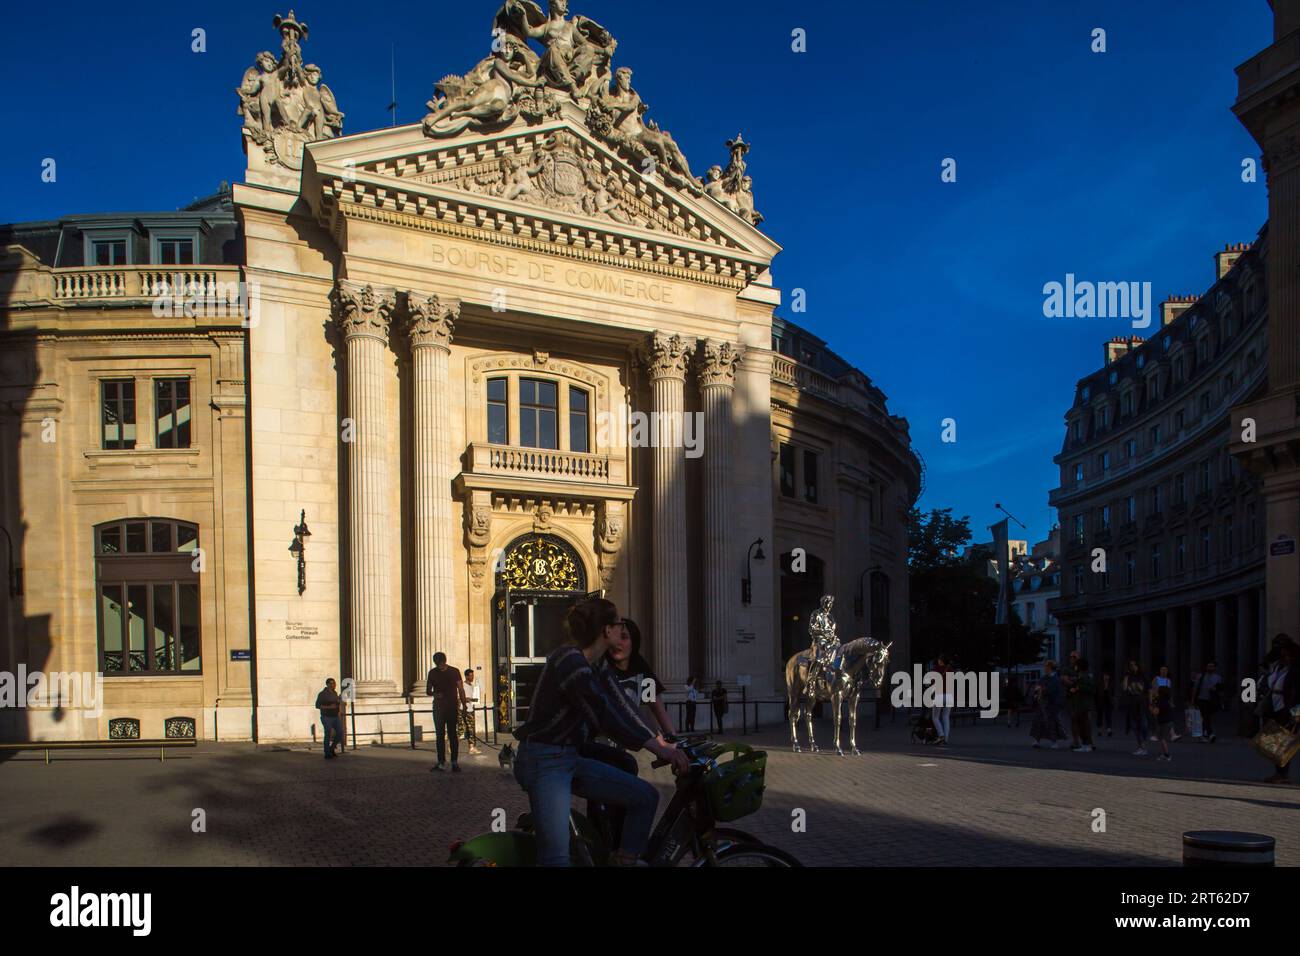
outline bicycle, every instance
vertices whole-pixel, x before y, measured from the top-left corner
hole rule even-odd
[[[787,868],[803,866],[794,857],[740,829],[716,826],[719,821],[728,823],[758,811],[764,787],[766,754],[745,745],[713,743],[705,734],[678,738],[675,743],[690,759],[690,769],[676,779],[676,792],[654,828],[642,859],[651,866],[677,866],[691,856],[690,866],[761,866]],[[524,813],[512,831],[484,834],[452,845],[449,861],[461,866],[532,866],[536,858],[536,839],[529,814]],[[594,820],[574,809],[569,812],[572,863],[578,866],[611,866],[612,848],[607,818],[598,809]],[[651,768],[666,766],[668,762],[656,759]],[[719,764],[719,758],[730,754],[733,758]]]

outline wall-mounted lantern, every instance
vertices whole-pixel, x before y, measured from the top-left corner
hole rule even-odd
[[[301,513],[300,522],[294,529],[294,539],[288,550],[297,557],[297,576],[298,592],[300,596],[305,592],[306,585],[305,580],[305,539],[311,535],[305,520],[305,508]]]
[[[746,567],[746,572],[742,582],[742,603],[747,606],[751,603],[752,593],[751,559],[761,563],[766,559],[762,550],[763,538],[758,538],[747,548]],[[757,553],[753,552],[757,547]]]

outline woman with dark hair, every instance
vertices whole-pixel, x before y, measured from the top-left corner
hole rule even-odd
[[[642,640],[639,628],[631,619],[623,619],[623,633],[615,632],[605,656],[603,666],[612,671],[612,677],[622,690],[632,706],[651,718],[648,723],[653,730],[656,724],[664,737],[673,737],[675,733],[662,697],[665,689],[641,653]]]
[[[1147,726],[1148,691],[1146,678],[1138,661],[1131,659],[1122,680],[1121,688],[1127,717],[1126,724],[1132,727],[1138,746],[1132,755],[1139,756],[1146,756],[1148,752],[1145,746]]]
[[[593,598],[571,608],[566,623],[571,641],[549,654],[532,697],[526,722],[514,733],[521,743],[513,765],[516,779],[528,794],[538,843],[538,865],[569,866],[569,818],[572,794],[624,810],[622,838],[614,858],[620,864],[633,866],[647,845],[658,802],[656,788],[632,775],[580,752],[593,733],[602,733],[628,750],[646,749],[672,764],[676,773],[690,769],[687,756],[650,731],[606,670],[599,670],[596,665],[625,626],[613,602]]]

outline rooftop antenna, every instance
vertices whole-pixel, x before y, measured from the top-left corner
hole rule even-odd
[[[388,108],[392,115],[392,126],[396,127],[397,111],[398,105],[396,95],[395,72],[395,44],[393,44],[391,50],[392,99]]]

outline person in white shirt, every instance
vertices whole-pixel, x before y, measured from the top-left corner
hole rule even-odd
[[[476,735],[476,714],[479,706],[481,685],[475,680],[476,672],[471,668],[466,668],[463,673],[463,686],[465,702],[465,707],[462,712],[461,721],[464,737],[467,742],[469,755],[474,756],[481,755],[482,752],[478,745]]]
[[[694,732],[696,728],[695,724],[698,700],[698,677],[690,676],[687,681],[687,692],[685,714],[685,732]]]

